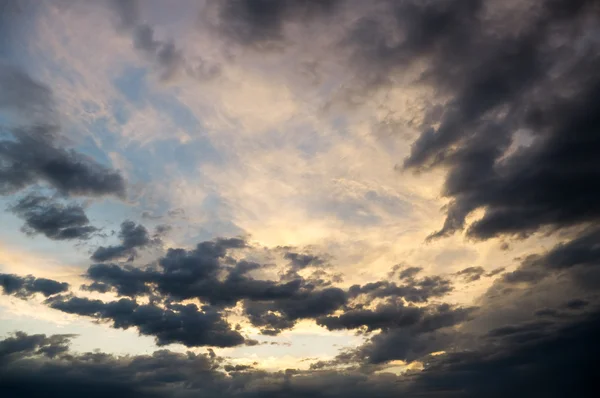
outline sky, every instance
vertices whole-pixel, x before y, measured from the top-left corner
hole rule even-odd
[[[235,397],[436,397],[592,397],[599,393],[594,371],[600,366],[600,96],[600,2],[593,0],[116,0],[7,0],[0,2],[0,393],[1,397],[132,397],[136,398]]]

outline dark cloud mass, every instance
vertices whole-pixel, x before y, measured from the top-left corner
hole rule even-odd
[[[121,241],[120,245],[106,247],[102,246],[97,248],[90,258],[95,261],[102,262],[127,257],[128,261],[132,261],[135,257],[137,253],[136,249],[146,247],[152,244],[160,243],[160,239],[151,239],[147,230],[143,225],[135,223],[131,221],[124,221],[120,227],[119,237]]]
[[[141,251],[159,247],[170,226],[156,225],[154,233],[131,221],[122,222],[116,245],[97,247],[85,275],[84,297],[76,296],[67,283],[37,277],[0,274],[3,294],[29,300],[39,293],[50,308],[156,338],[156,345],[255,349],[268,344],[241,335],[247,322],[266,336],[275,336],[304,320],[315,322],[325,332],[351,331],[365,338],[359,346],[343,348],[335,358],[311,363],[308,370],[261,371],[261,364],[232,363],[209,348],[207,354],[158,351],[151,355],[118,356],[101,352],[75,353],[68,348],[72,335],[29,335],[20,331],[0,341],[0,397],[28,397],[247,397],[394,397],[471,398],[538,397],[551,398],[600,396],[597,378],[600,361],[600,123],[600,5],[597,0],[374,0],[229,0],[207,2],[198,19],[209,26],[202,40],[214,40],[227,61],[242,69],[253,54],[273,66],[277,56],[287,57],[285,65],[315,60],[315,70],[332,72],[332,103],[341,95],[343,106],[376,103],[378,111],[393,104],[378,103],[417,69],[414,83],[432,93],[416,126],[418,134],[400,168],[421,174],[437,169],[445,172],[442,194],[448,201],[443,227],[429,236],[429,241],[462,232],[473,242],[496,239],[502,256],[521,249],[518,242],[543,233],[551,244],[515,259],[516,269],[465,264],[450,273],[428,276],[422,267],[393,266],[385,279],[343,286],[325,255],[291,247],[257,248],[245,238],[216,238],[189,248],[169,248],[150,264],[139,268],[130,263]],[[76,151],[63,147],[51,90],[20,69],[2,63],[0,77],[0,195],[10,195],[41,184],[59,193],[53,199],[35,193],[24,196],[8,209],[25,222],[24,231],[57,240],[87,239],[96,232],[79,204],[61,202],[71,196],[126,196],[123,176]],[[202,58],[193,59],[172,41],[162,39],[143,17],[137,1],[112,1],[110,8],[115,26],[166,82],[183,75],[203,82],[221,75],[221,67]],[[469,305],[450,304],[450,296],[489,281],[492,285]],[[399,376],[385,371],[399,360],[408,367]],[[0,34],[13,26],[0,7]],[[183,209],[167,211],[173,222],[182,220]],[[258,253],[285,264],[263,264]],[[144,211],[141,217],[152,222],[162,217]],[[98,292],[112,297],[109,302],[89,297]],[[231,314],[244,319],[233,327],[228,320]],[[268,271],[275,277],[260,279]]]
[[[114,290],[117,294],[132,297],[151,294],[171,300],[183,300],[195,298],[217,307],[231,307],[244,300],[245,312],[256,327],[270,327],[271,333],[293,326],[298,319],[311,318],[333,312],[347,301],[347,295],[343,290],[332,287],[323,288],[297,275],[291,280],[266,280],[256,279],[248,275],[250,271],[261,268],[263,265],[243,260],[237,261],[227,255],[230,250],[240,249],[249,246],[245,240],[237,238],[201,242],[192,250],[170,248],[164,257],[159,259],[157,267],[138,268],[108,264],[95,264],[88,269],[87,277],[94,282],[85,289],[100,291]],[[108,247],[94,253],[93,259],[100,260],[96,253],[103,253]],[[296,264],[292,264],[290,269],[295,269]]]
[[[282,44],[278,43],[284,39],[284,25],[288,22],[299,22],[308,23],[315,18],[329,15],[333,13],[338,2],[337,0],[227,0],[219,3],[219,23],[218,27],[221,33],[239,43],[259,49],[266,50],[276,49]]]
[[[180,343],[188,347],[208,346],[227,347],[238,345],[244,343],[244,338],[238,332],[231,329],[229,324],[222,318],[221,314],[208,307],[203,307],[200,311],[195,304],[182,305],[176,304],[168,305],[166,309],[153,304],[138,304],[135,300],[126,299],[110,302],[106,302],[84,298],[64,296],[57,296],[47,300],[49,307],[68,313],[91,317],[101,320],[113,321],[113,328],[127,329],[131,327],[136,327],[141,335],[155,336],[157,345],[165,345],[175,343]]]
[[[64,195],[91,196],[115,195],[123,198],[125,191],[125,181],[119,173],[111,170],[92,159],[71,149],[66,149],[58,146],[59,128],[51,90],[33,79],[23,71],[13,66],[0,64],[0,111],[7,111],[15,116],[17,121],[24,120],[25,123],[17,127],[2,123],[0,131],[0,194],[5,195],[13,193],[40,182],[44,182]]]
[[[593,182],[598,176],[598,110],[600,87],[598,43],[586,39],[594,33],[584,27],[598,22],[598,3],[593,1],[555,1],[538,2],[513,23],[503,20],[488,20],[488,7],[503,12],[500,2],[465,1],[447,2],[446,10],[432,2],[419,8],[422,18],[441,18],[441,24],[418,24],[425,32],[419,47],[433,63],[427,77],[450,97],[450,101],[434,121],[439,127],[424,126],[425,130],[413,145],[411,154],[404,163],[406,168],[419,169],[441,166],[449,169],[443,193],[452,200],[444,227],[434,237],[450,234],[464,227],[466,216],[477,209],[485,209],[485,216],[468,226],[467,234],[473,238],[484,239],[503,234],[523,236],[545,227],[560,228],[590,222],[598,217],[598,193]],[[533,140],[528,144],[519,142],[518,132],[527,132]],[[557,44],[558,34],[562,35],[562,45]],[[458,24],[465,19],[469,24]]]
[[[401,297],[410,302],[425,302],[432,298],[444,296],[453,290],[452,282],[447,278],[442,276],[427,276],[420,279],[408,278],[404,283],[399,285],[394,282],[385,281],[381,281],[370,283],[363,285],[354,285],[349,288],[349,294],[353,297],[364,295],[371,299],[390,297]]]
[[[0,285],[3,289],[4,294],[9,295],[13,295],[20,298],[28,298],[36,293],[40,293],[46,297],[65,292],[69,290],[69,284],[44,278],[37,278],[31,275],[23,277],[12,274],[0,274]]]
[[[113,394],[117,396],[142,397],[214,396],[229,397],[332,397],[397,396],[416,397],[425,396],[437,398],[452,396],[464,398],[517,396],[542,396],[550,398],[561,398],[566,396],[593,397],[598,392],[595,377],[600,351],[595,336],[600,332],[597,315],[582,320],[578,325],[564,327],[538,340],[509,344],[501,341],[480,350],[428,357],[424,370],[399,376],[353,370],[341,371],[318,370],[272,373],[243,367],[245,371],[230,365],[223,366],[229,377],[219,369],[218,356],[188,353],[175,353],[164,350],[148,355],[120,357],[102,353],[71,353],[68,349],[69,335],[44,336],[19,333],[0,342],[0,391],[7,397],[76,397],[83,393],[94,398]]]
[[[29,234],[35,234],[39,233],[43,234],[50,239],[57,240],[88,239],[92,233],[96,232],[97,228],[91,226],[83,208],[79,205],[73,204],[65,205],[45,197],[31,194],[20,199],[10,210],[25,221],[24,231]]]

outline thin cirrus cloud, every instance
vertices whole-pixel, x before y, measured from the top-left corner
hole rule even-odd
[[[125,395],[135,397],[227,396],[417,397],[594,396],[594,371],[598,366],[598,214],[600,67],[599,4],[592,0],[542,0],[538,1],[452,0],[442,2],[325,0],[229,0],[170,4],[130,1],[82,3],[10,1],[0,8],[0,192],[8,222],[0,244],[15,253],[30,253],[55,265],[69,251],[69,268],[45,267],[43,278],[21,255],[2,255],[0,308],[3,324],[27,326],[0,339],[0,391],[12,396]],[[126,357],[107,340],[98,351],[88,342],[102,341],[99,330],[110,331],[113,340],[135,341]],[[67,334],[39,333],[48,322],[56,322]],[[80,328],[94,322],[100,329]]]

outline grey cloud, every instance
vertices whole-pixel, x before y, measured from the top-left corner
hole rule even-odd
[[[52,117],[53,109],[53,99],[51,90],[45,86],[31,79],[29,75],[17,68],[12,66],[0,63],[0,85],[2,89],[0,93],[0,109],[4,108],[14,111],[20,116],[34,119]]]
[[[94,398],[106,397],[106,395],[150,398],[169,397],[174,396],[177,391],[187,389],[175,387],[183,382],[193,389],[199,389],[201,384],[204,393],[210,394],[221,390],[220,385],[223,377],[212,369],[217,365],[212,358],[202,354],[187,353],[183,354],[162,350],[149,355],[141,355],[129,357],[118,357],[102,352],[77,354],[67,351],[70,335],[29,335],[20,332],[0,342],[0,392],[7,397],[56,397],[67,398],[85,395]]]
[[[65,195],[86,196],[116,195],[123,198],[125,191],[125,184],[121,175],[74,151],[55,147],[50,136],[53,134],[48,127],[40,127],[17,132],[14,136],[15,140],[10,139],[0,141],[0,157],[2,164],[0,171],[0,194],[7,194],[13,193],[38,182],[45,182]]]
[[[411,279],[413,278],[424,269],[420,268],[422,267],[407,267],[409,268],[402,269],[399,274],[399,279]]]
[[[208,346],[229,347],[243,344],[244,338],[236,331],[232,330],[229,324],[225,321],[220,313],[207,306],[199,310],[197,306],[193,304],[182,305],[176,304],[168,305],[165,309],[153,304],[138,304],[135,300],[126,299],[110,302],[106,302],[84,298],[64,296],[57,296],[47,300],[48,305],[52,308],[68,313],[91,317],[100,320],[112,321],[113,328],[127,329],[131,327],[136,327],[141,335],[154,336],[158,345],[165,345],[175,343],[180,343],[188,347]]]
[[[320,266],[324,264],[324,260],[319,257],[315,255],[305,253],[301,253],[289,251],[284,254],[284,258],[290,261],[291,265],[294,270],[298,270],[303,269],[309,266]]]
[[[335,0],[234,0],[228,0],[218,3],[218,29],[227,37],[245,46],[251,46],[256,49],[269,50],[280,48],[281,42],[284,38],[283,28],[285,23],[293,21],[301,21],[306,23],[315,18],[331,15],[339,2]]]
[[[278,280],[267,280],[255,279],[249,273],[265,266],[248,260],[235,260],[228,256],[228,251],[247,247],[245,240],[237,238],[202,242],[193,250],[176,249],[172,248],[167,251],[166,255],[159,259],[157,267],[138,268],[113,264],[96,264],[89,267],[86,276],[93,282],[84,289],[104,292],[111,290],[124,297],[149,296],[170,301],[196,298],[213,306],[230,307],[243,300],[245,314],[253,325],[262,328],[264,334],[278,334],[281,330],[293,327],[298,319],[313,318],[333,312],[347,302],[348,294],[344,290],[334,287],[319,277],[305,279],[296,274],[289,280],[290,274],[286,273]],[[322,260],[318,257],[306,254],[300,257],[295,255],[287,257],[293,262],[290,267],[294,269],[312,264],[321,264]]]
[[[379,305],[372,309],[351,309],[338,316],[330,316],[318,318],[317,323],[331,330],[348,329],[353,329],[364,327],[369,331],[380,329],[385,330],[411,327],[419,332],[429,332],[447,326],[451,326],[465,320],[469,314],[473,312],[475,308],[456,308],[446,305],[430,305],[423,307],[419,307],[412,305],[405,305],[401,302],[394,302]]]
[[[27,335],[26,333],[18,331],[11,337],[6,338],[0,342],[0,366],[4,365],[18,357],[33,355],[44,355],[53,358],[58,355],[67,352],[68,348],[69,339],[75,335],[64,334],[66,335],[54,335],[47,337],[44,335]]]
[[[503,275],[503,281],[507,283],[526,283],[533,284],[551,275],[567,272],[571,276],[580,278],[581,284],[586,285],[593,284],[596,288],[600,283],[596,278],[589,278],[585,281],[585,274],[589,277],[599,272],[598,267],[600,263],[600,252],[597,247],[600,236],[600,231],[596,228],[589,228],[576,234],[570,239],[566,238],[545,253],[530,255],[524,258],[516,269]]]
[[[330,330],[365,328],[369,332],[380,329],[382,333],[372,336],[368,342],[355,350],[355,361],[365,360],[370,363],[377,364],[397,359],[408,361],[412,361],[430,353],[442,350],[450,346],[455,338],[456,333],[448,328],[461,324],[473,317],[477,308],[473,307],[457,307],[446,304],[430,305],[419,307],[412,305],[406,306],[400,301],[378,305],[373,309],[356,308],[348,310],[338,316],[321,317],[316,322]]]
[[[505,271],[505,269],[504,267],[500,267],[495,269],[485,274],[486,277],[492,277],[501,273]]]
[[[455,275],[456,275],[463,278],[466,282],[473,282],[479,280],[484,274],[485,276],[485,270],[480,266],[476,267],[469,267],[455,273]]]
[[[520,396],[536,396],[540,394],[549,398],[561,398],[565,396],[595,397],[595,372],[600,354],[596,338],[599,329],[597,317],[592,317],[575,324],[558,329],[544,339],[515,345],[502,343],[501,347],[489,346],[477,350],[456,352],[426,358],[424,371],[397,375],[349,370],[342,371],[324,370],[266,372],[254,369],[232,372],[227,376],[219,370],[218,358],[214,355],[157,351],[153,354],[119,357],[104,353],[75,353],[68,350],[68,336],[27,335],[21,332],[0,342],[0,392],[9,397],[76,397],[84,393],[93,398],[109,394],[134,398],[200,396],[241,397],[285,397],[296,398],[309,396],[322,397],[408,397],[427,396],[435,398],[454,396],[462,398]],[[341,361],[353,360],[351,352]],[[579,366],[565,366],[566,362]]]
[[[484,6],[500,7],[500,3],[478,1],[434,3],[412,8],[421,10],[424,20],[412,19],[409,25],[419,30],[418,48],[431,58],[431,69],[427,73],[427,80],[452,99],[434,122],[439,127],[423,126],[423,132],[413,145],[411,153],[403,165],[411,170],[438,166],[449,169],[443,194],[452,199],[443,228],[431,237],[442,237],[464,228],[466,216],[477,209],[485,209],[484,217],[468,226],[467,234],[480,240],[504,234],[525,236],[542,228],[559,228],[590,222],[598,217],[598,192],[593,181],[598,173],[596,133],[599,127],[597,111],[600,81],[595,71],[598,67],[597,43],[584,40],[591,31],[572,29],[588,18],[597,20],[597,15],[589,12],[595,7],[593,1],[540,1],[534,13],[525,9],[520,15],[520,30],[516,33],[512,25],[485,11]],[[535,138],[531,144],[506,155],[517,131],[528,131]],[[555,27],[560,27],[569,45],[554,47]],[[442,22],[422,25],[425,20]],[[413,18],[410,12],[402,18]],[[568,95],[565,88],[572,87]]]
[[[397,285],[395,282],[381,281],[370,283],[363,285],[354,285],[350,287],[348,292],[351,297],[355,297],[359,295],[365,295],[371,298],[401,297],[411,302],[425,302],[434,297],[440,297],[445,295],[454,289],[450,280],[442,276],[427,276],[420,279],[416,279],[412,278],[404,281],[404,284]]]
[[[106,247],[102,246],[97,248],[94,252],[91,257],[92,260],[102,262],[126,257],[130,260],[133,260],[137,254],[136,249],[146,247],[152,244],[158,243],[159,241],[151,239],[147,230],[143,225],[135,223],[131,221],[124,221],[120,227],[119,237],[121,241],[120,245]]]
[[[216,305],[234,305],[237,301],[247,298],[258,300],[266,300],[282,297],[290,297],[303,286],[300,280],[281,283],[254,279],[248,276],[248,272],[259,267],[256,263],[243,260],[234,262],[233,268],[226,258],[227,250],[243,248],[248,245],[243,239],[233,238],[229,239],[220,239],[200,243],[192,250],[170,248],[164,257],[160,258],[158,262],[159,268],[149,268],[141,269],[130,267],[122,267],[111,264],[97,264],[88,269],[88,277],[94,281],[111,285],[119,294],[131,296],[148,293],[148,284],[155,284],[157,294],[179,300],[198,298]],[[219,278],[221,273],[226,273],[225,279]]]
[[[309,290],[299,291],[289,297],[284,297],[269,301],[255,302],[248,300],[244,303],[244,312],[252,324],[257,327],[263,327],[262,334],[272,335],[276,335],[284,329],[292,328],[298,319],[311,319],[331,313],[343,306],[348,300],[347,293],[338,288],[328,288],[320,290]]]
[[[68,341],[68,336],[28,335],[20,333],[0,343],[1,348],[7,341],[13,345],[26,345],[28,349],[0,356],[0,391],[6,397],[59,397],[63,398],[78,397],[84,394],[92,398],[106,397],[107,395],[137,398],[171,398],[188,396],[225,397],[239,397],[244,398],[285,396],[291,398],[299,398],[308,396],[323,397],[344,397],[355,398],[372,395],[380,397],[397,396],[405,390],[405,384],[399,377],[355,372],[340,373],[325,371],[314,371],[306,372],[290,369],[286,371],[270,372],[248,368],[241,372],[243,365],[226,365],[222,368],[231,373],[226,374],[220,370],[219,358],[210,350],[208,354],[176,353],[165,350],[157,351],[152,354],[119,357],[101,352],[76,353],[62,349]],[[62,348],[53,358],[48,353],[56,347]]]
[[[466,398],[483,396],[490,397],[523,396],[542,395],[546,397],[560,397],[574,395],[585,397],[594,396],[596,391],[592,370],[598,366],[597,354],[600,348],[594,336],[598,333],[598,314],[590,314],[581,321],[549,330],[547,324],[532,324],[522,327],[515,327],[495,333],[494,343],[469,352],[458,352],[431,358],[427,361],[427,370],[416,379],[415,388],[436,397],[451,394]],[[577,364],[566,368],[565,363]]]
[[[120,30],[130,35],[134,47],[152,61],[161,79],[165,81],[172,80],[182,74],[200,80],[207,80],[217,77],[220,73],[220,67],[216,64],[212,64],[202,58],[197,58],[193,62],[187,58],[181,49],[177,48],[173,41],[165,41],[155,38],[154,28],[140,20],[140,4],[137,0],[130,0],[122,1],[114,0],[109,2],[118,20],[117,25]]]
[[[45,182],[65,195],[92,196],[115,195],[123,198],[125,191],[125,182],[120,174],[73,150],[63,148],[58,145],[59,126],[58,126],[50,89],[35,81],[23,71],[13,66],[0,65],[0,92],[0,108],[20,112],[27,116],[25,125],[18,127],[9,127],[5,126],[0,137],[0,194],[11,194],[39,182]]]
[[[565,305],[568,308],[573,310],[577,310],[585,308],[589,303],[588,301],[580,299],[573,299],[568,301]]]
[[[281,280],[261,280],[252,278],[248,273],[261,268],[261,264],[244,260],[234,260],[227,257],[228,250],[243,248],[248,244],[242,239],[234,238],[202,242],[193,250],[175,249],[171,248],[158,262],[158,268],[153,267],[139,268],[109,264],[95,264],[88,269],[87,277],[94,282],[85,289],[104,291],[111,288],[120,295],[133,297],[141,295],[151,295],[169,300],[181,300],[196,298],[216,306],[232,306],[243,300],[245,313],[256,327],[265,327],[265,333],[277,333],[283,329],[292,327],[297,320],[328,314],[343,305],[347,299],[347,294],[343,290],[333,287],[322,287],[300,277],[289,281]]]
[[[33,194],[30,194],[20,199],[15,205],[9,207],[12,212],[25,221],[24,231],[29,234],[43,233],[46,237],[55,240],[89,239],[91,234],[99,230],[95,227],[91,226],[83,208],[77,204],[71,204],[65,205],[49,198]]]
[[[30,297],[36,293],[40,293],[46,297],[65,292],[69,290],[69,284],[44,278],[37,278],[31,275],[25,276],[24,277],[12,274],[0,274],[0,285],[3,289],[4,294],[9,295],[13,295],[20,298],[26,298]]]

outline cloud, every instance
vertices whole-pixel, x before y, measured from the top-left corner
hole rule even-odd
[[[523,341],[494,337],[495,344],[484,343],[479,349],[431,356],[426,359],[422,371],[410,371],[402,375],[372,372],[377,368],[349,369],[342,371],[315,368],[307,371],[291,370],[271,373],[241,365],[220,365],[220,358],[213,354],[175,353],[163,350],[152,354],[120,357],[101,352],[75,353],[68,350],[69,335],[30,335],[20,332],[0,342],[0,391],[7,391],[20,396],[48,396],[48,392],[61,397],[78,396],[83,390],[93,397],[109,394],[125,394],[132,397],[170,397],[192,395],[235,397],[278,396],[284,394],[289,397],[317,396],[328,397],[358,397],[368,395],[381,397],[426,395],[436,398],[451,395],[463,398],[473,398],[483,396],[498,397],[542,394],[546,397],[557,398],[572,394],[583,397],[589,396],[595,385],[594,373],[600,352],[595,337],[600,329],[597,314],[590,314],[576,323],[557,328],[543,338]],[[566,362],[579,366],[565,366]],[[230,373],[227,377],[222,369]]]
[[[296,272],[308,266],[322,266],[324,260],[307,252],[301,255],[286,249],[283,258],[290,261],[278,280],[256,279],[248,273],[265,268],[262,264],[242,259],[233,259],[231,251],[250,247],[244,239],[229,239],[220,239],[200,243],[192,250],[170,248],[164,257],[158,259],[158,267],[139,268],[112,264],[97,264],[90,266],[85,276],[93,282],[84,289],[102,292],[113,291],[120,295],[129,297],[146,296],[170,301],[177,300],[198,299],[205,303],[220,307],[232,307],[242,301],[244,314],[253,326],[260,328],[263,334],[275,335],[286,329],[294,327],[297,321],[303,319],[315,319],[330,314],[347,305],[348,301],[363,297],[370,299],[403,299],[407,301],[423,303],[434,297],[441,297],[452,291],[453,287],[449,279],[440,276],[412,277],[420,270],[416,268],[404,276],[403,284],[398,285],[394,282],[381,281],[363,285],[354,285],[346,290],[331,285],[328,274],[304,278]]]
[[[206,182],[168,181],[164,189],[175,204],[141,193],[142,218],[173,217],[172,239],[188,224],[183,243],[175,243],[146,267],[122,264],[165,238],[169,228],[152,223],[151,229],[127,220],[121,226],[118,243],[97,248],[82,290],[119,296],[108,301],[72,296],[67,284],[32,276],[0,275],[4,293],[26,299],[41,292],[51,308],[156,338],[156,343],[229,348],[227,362],[211,350],[208,355],[168,353],[119,357],[106,353],[79,353],[68,350],[68,337],[18,334],[0,342],[0,394],[11,396],[92,396],[349,397],[413,397],[588,396],[598,365],[599,214],[598,177],[600,82],[596,0],[488,1],[479,0],[421,1],[233,0],[207,3],[199,19],[211,25],[185,38],[186,27],[149,23],[160,13],[136,2],[113,2],[111,10],[121,37],[169,84],[168,91],[196,112],[199,133],[207,135],[225,163],[188,167],[192,173],[210,176]],[[2,121],[15,122],[0,137],[0,191],[8,195],[40,184],[55,189],[60,196],[125,196],[125,183],[120,174],[63,145],[51,91],[22,70],[3,66],[0,70]],[[237,353],[261,354],[271,347],[243,335],[249,330],[272,336],[296,327],[290,334],[290,350],[304,343],[320,348],[329,337],[365,339],[359,346],[347,346],[332,360],[322,358],[307,371],[294,369],[266,372]],[[25,229],[55,239],[86,238],[94,231],[80,205],[33,194],[17,202],[12,211],[25,222]],[[226,206],[208,199],[197,209],[218,208],[210,218],[227,218],[265,245],[318,243],[318,254],[292,247],[271,249],[249,243],[245,238],[217,238],[199,243],[199,235],[219,236],[212,227],[199,233],[190,223],[208,220],[201,211],[193,211],[198,196],[218,197]],[[429,240],[463,232],[477,254],[473,264],[431,273],[431,267],[449,267],[460,237],[420,246],[441,202],[429,183],[442,177],[445,223]],[[410,139],[413,128],[419,131],[408,154],[374,129],[387,112],[407,114],[407,131],[390,131]],[[282,92],[299,106],[276,123],[249,123],[247,118],[261,120]],[[196,84],[176,86],[180,75],[206,81],[219,75],[219,83],[199,93]],[[394,177],[393,163],[404,158],[403,169],[420,174],[432,171],[432,177]],[[393,99],[399,91],[418,104],[417,110],[401,108]],[[78,17],[95,29],[103,24],[76,11],[63,18]],[[50,14],[73,9],[50,6],[42,33],[51,31]],[[40,76],[55,74],[60,62],[47,67],[39,63]],[[77,33],[71,25],[53,38],[58,42]],[[352,112],[336,113],[335,101],[354,106]],[[121,156],[135,162],[138,154],[129,146]],[[178,19],[180,10],[166,8],[165,17]],[[111,138],[90,134],[104,145],[113,145]],[[420,267],[395,266],[401,258]],[[124,65],[110,61],[109,75]],[[261,91],[281,93],[261,101]],[[147,87],[158,97],[163,86]],[[336,275],[342,269],[350,287]],[[220,65],[207,60],[218,53]]]
[[[237,262],[227,257],[227,250],[244,248],[248,245],[245,240],[237,238],[201,242],[192,250],[169,248],[166,255],[158,260],[159,269],[151,268],[142,269],[130,267],[122,267],[112,264],[97,264],[90,267],[86,275],[92,280],[109,285],[119,294],[129,296],[148,294],[150,284],[155,285],[155,293],[167,297],[177,300],[196,298],[206,301],[214,305],[232,306],[240,300],[246,298],[251,298],[257,300],[291,296],[301,288],[300,280],[279,284],[272,281],[256,280],[245,274],[261,265],[243,260]],[[222,272],[226,272],[226,278],[221,278]],[[232,260],[233,264],[228,263]]]
[[[588,19],[593,2],[544,1],[532,8],[523,3],[523,12],[515,24],[501,18],[519,9],[503,10],[500,4],[491,4],[489,13],[482,1],[435,3],[419,6],[405,1],[397,5],[402,11],[407,3],[414,12],[404,13],[395,25],[409,36],[404,45],[416,51],[408,57],[410,63],[414,57],[429,59],[431,66],[426,73],[427,81],[449,98],[413,144],[410,155],[404,162],[404,168],[418,170],[441,166],[448,170],[443,193],[450,200],[444,227],[431,238],[445,236],[465,228],[465,218],[479,208],[484,210],[483,216],[468,226],[466,235],[478,239],[486,239],[501,235],[525,236],[543,228],[561,228],[590,222],[598,217],[598,192],[593,183],[598,173],[596,134],[600,127],[597,115],[600,81],[593,71],[598,64],[597,52],[598,43],[586,39],[590,29],[568,31]],[[564,29],[565,46],[554,46],[556,25]],[[517,132],[524,131],[534,139],[527,145],[520,144]],[[416,35],[411,41],[411,27]]]
[[[230,238],[204,242],[200,243],[192,250],[170,248],[164,257],[158,260],[158,268],[147,267],[143,269],[112,264],[94,264],[88,270],[86,276],[94,282],[85,289],[105,292],[112,289],[120,295],[132,297],[148,295],[152,297],[178,301],[195,298],[214,306],[225,307],[235,306],[240,301],[244,301],[244,312],[252,324],[258,327],[270,327],[268,333],[274,333],[293,326],[297,320],[328,314],[343,305],[347,299],[347,293],[341,289],[333,287],[323,287],[314,283],[314,279],[305,279],[295,273],[292,280],[270,280],[256,279],[247,274],[252,271],[264,268],[261,264],[244,260],[236,260],[228,256],[228,250],[248,248],[248,242],[239,238]],[[282,278],[288,278],[291,274],[287,271]],[[295,269],[297,264],[292,263],[289,269]]]
[[[131,221],[125,221],[121,223],[119,235],[118,235],[121,241],[121,244],[114,246],[101,246],[96,249],[90,258],[95,261],[102,262],[127,257],[128,261],[132,261],[137,254],[137,248],[142,248],[159,242],[160,238],[151,239],[147,230],[143,225],[135,223]]]
[[[3,289],[4,294],[14,296],[25,299],[31,297],[36,293],[40,293],[46,297],[69,291],[69,284],[44,278],[37,278],[31,275],[23,277],[12,274],[0,274],[0,285]]]
[[[454,308],[448,305],[431,305],[423,307],[419,307],[412,305],[405,305],[401,302],[381,304],[372,309],[351,309],[338,316],[320,317],[316,322],[330,330],[353,329],[364,327],[369,331],[380,329],[386,330],[411,327],[418,332],[430,332],[439,328],[453,325],[462,322],[475,309]]]
[[[600,286],[600,282],[597,278],[600,261],[600,252],[597,247],[597,243],[600,236],[600,230],[592,227],[571,235],[571,240],[567,237],[562,241],[544,253],[532,254],[524,258],[516,269],[503,275],[502,282],[509,284],[515,284],[519,283],[534,284],[553,275],[564,274],[578,279],[581,286],[590,289]]]
[[[179,76],[184,75],[202,81],[213,79],[220,74],[220,68],[218,64],[211,63],[201,57],[195,57],[193,61],[189,60],[181,49],[177,48],[176,44],[171,41],[158,40],[155,36],[154,28],[140,19],[140,3],[136,0],[111,0],[110,4],[118,20],[117,27],[131,36],[133,47],[150,60],[159,74],[161,81],[171,81]]]
[[[300,253],[289,251],[284,254],[284,258],[291,261],[290,262],[294,270],[298,270],[303,269],[309,266],[319,266],[323,264],[324,260],[315,255],[303,253]]]
[[[276,372],[267,372],[256,369],[248,369],[242,372],[232,372],[227,376],[220,368],[221,358],[208,354],[176,353],[165,350],[157,351],[152,354],[120,357],[100,352],[75,353],[70,351],[62,352],[53,359],[45,352],[58,346],[62,347],[67,338],[63,336],[27,335],[20,333],[0,343],[18,345],[26,341],[28,348],[0,357],[0,391],[7,391],[14,395],[36,397],[46,396],[77,397],[84,391],[93,398],[109,395],[143,398],[173,397],[186,395],[234,397],[280,396],[284,394],[291,398],[300,398],[308,395],[333,397],[342,396],[353,398],[367,395],[380,396],[394,396],[403,391],[404,383],[398,384],[398,378],[382,375],[353,372],[338,374],[330,372],[304,372],[292,370]]]
[[[25,126],[11,127],[0,136],[0,194],[5,195],[14,193],[39,182],[44,182],[65,195],[86,196],[94,196],[115,195],[123,198],[125,194],[125,181],[119,173],[111,170],[92,159],[71,149],[66,149],[58,146],[59,128],[50,90],[33,79],[23,71],[12,66],[0,65],[0,86],[8,88],[0,93],[0,109],[15,110],[27,116]]]
[[[327,288],[318,290],[306,289],[297,291],[290,295],[268,301],[256,301],[246,300],[244,304],[244,313],[248,318],[252,325],[259,327],[263,327],[262,333],[269,335],[276,335],[284,329],[292,328],[298,319],[311,319],[334,312],[347,302],[347,293],[341,289],[337,288]]]
[[[218,18],[218,28],[223,35],[245,46],[251,46],[255,49],[267,50],[278,49],[284,39],[284,27],[285,23],[294,21],[307,23],[310,19],[331,15],[338,2],[337,0],[310,0],[306,1],[288,0],[281,1],[261,0],[256,1],[250,0],[228,0],[219,3]]]
[[[455,275],[456,275],[462,278],[467,282],[473,282],[479,280],[482,276],[486,274],[484,268],[479,266],[477,267],[468,267],[462,270],[455,273]]]
[[[65,205],[49,198],[34,194],[30,194],[20,199],[15,205],[10,207],[10,211],[26,221],[23,230],[28,234],[33,235],[39,233],[43,234],[50,239],[56,240],[89,239],[92,233],[99,230],[95,227],[91,226],[83,208],[77,204],[73,204]]]
[[[598,314],[590,314],[579,322],[561,327],[556,330],[548,330],[535,336],[531,334],[515,339],[515,332],[520,329],[504,329],[504,333],[497,332],[494,337],[495,342],[475,351],[454,353],[429,359],[426,371],[416,379],[415,389],[427,391],[434,396],[455,392],[462,397],[475,397],[479,396],[502,397],[510,395],[527,396],[540,394],[547,397],[559,397],[572,394],[587,396],[593,391],[592,370],[597,365],[597,357],[600,347],[595,341],[594,335],[599,332]],[[540,325],[528,327],[534,332],[541,332]],[[564,363],[576,363],[578,366],[564,367]]]
[[[53,104],[53,99],[51,90],[47,87],[31,79],[30,76],[23,71],[15,67],[2,63],[0,66],[0,84],[3,89],[0,95],[0,109],[7,109],[15,112],[21,117],[27,117],[35,119],[51,116]]]
[[[48,305],[52,308],[68,313],[91,317],[100,320],[112,321],[114,328],[127,329],[131,327],[136,327],[141,335],[155,336],[157,345],[180,343],[188,347],[210,346],[229,347],[242,344],[244,340],[243,336],[236,331],[232,330],[230,326],[223,318],[221,314],[210,307],[204,306],[199,310],[195,304],[169,304],[165,309],[153,304],[139,304],[134,300],[126,299],[110,302],[70,296],[56,296],[47,300]]]
[[[454,290],[450,280],[442,276],[427,276],[417,280],[413,278],[406,280],[404,284],[399,285],[394,282],[384,281],[373,282],[363,285],[354,285],[349,288],[349,293],[352,298],[360,295],[364,295],[371,299],[377,298],[394,297],[401,297],[410,302],[427,302],[430,298],[443,296]]]

